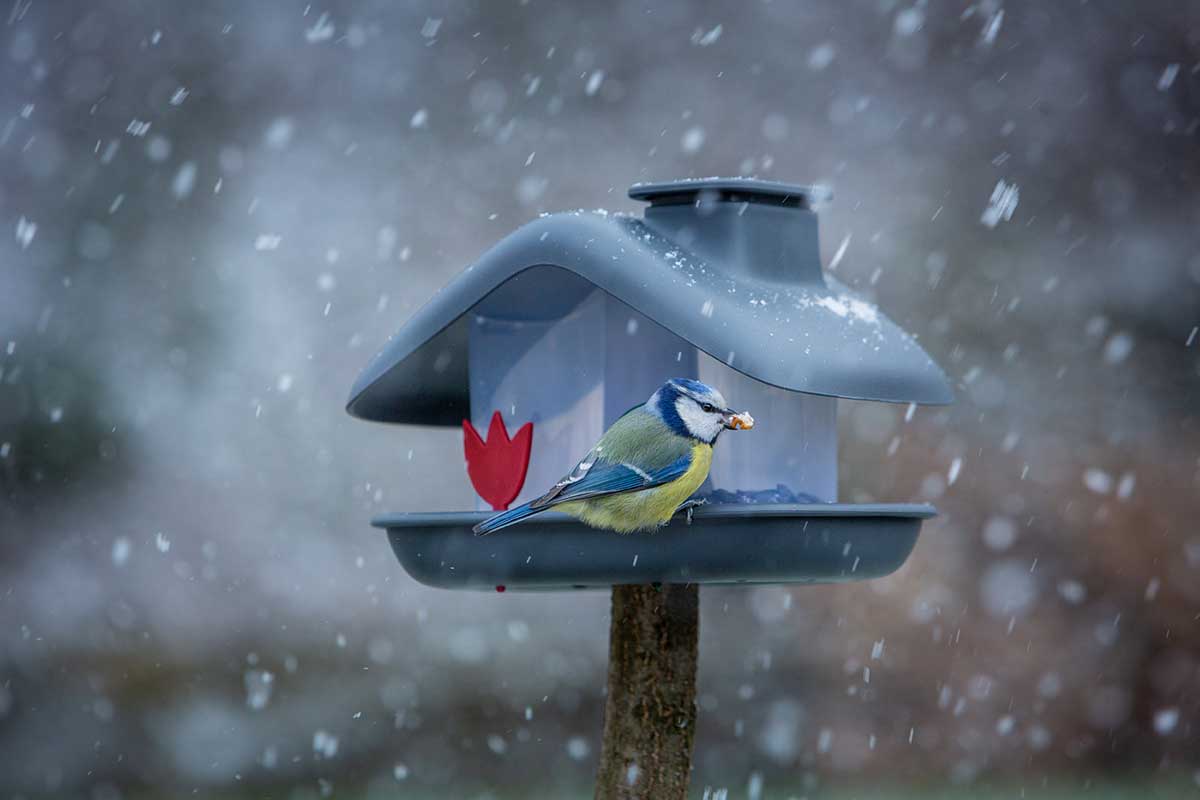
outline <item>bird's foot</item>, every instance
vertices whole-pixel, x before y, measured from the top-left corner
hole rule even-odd
[[[677,508],[675,513],[677,514],[682,512],[686,514],[686,523],[691,526],[694,510],[699,507],[705,505],[709,501],[705,498],[692,498],[683,503]]]

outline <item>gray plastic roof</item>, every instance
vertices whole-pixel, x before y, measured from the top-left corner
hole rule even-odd
[[[598,212],[560,213],[539,218],[504,238],[418,310],[357,378],[347,408],[353,415],[374,421],[458,426],[469,415],[466,313],[490,294],[489,311],[504,297],[536,298],[544,315],[564,314],[570,307],[551,287],[561,281],[530,280],[548,267],[567,271],[610,294],[726,365],[766,384],[793,391],[855,399],[932,404],[950,403],[954,397],[944,374],[908,333],[820,270],[815,214],[810,209],[811,188],[739,179],[708,179],[634,186],[629,195],[652,202],[643,219]]]

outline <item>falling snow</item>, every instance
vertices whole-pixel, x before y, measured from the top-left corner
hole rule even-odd
[[[924,11],[918,5],[901,10],[896,16],[894,22],[894,30],[897,35],[903,37],[911,36],[919,31],[923,27],[925,19]]]
[[[1004,11],[1002,8],[996,10],[988,19],[981,33],[979,42],[982,47],[990,47],[995,44],[997,38],[1004,19]]]
[[[267,707],[273,690],[275,677],[271,672],[261,669],[247,670],[243,677],[246,694],[246,706],[252,710],[260,711]],[[334,745],[336,751],[336,741]]]
[[[321,13],[314,24],[305,30],[305,40],[310,43],[315,43],[327,41],[333,38],[336,28],[331,19],[329,13]]]
[[[432,39],[436,37],[443,23],[443,19],[439,18],[426,18],[420,30],[420,34],[423,38]]]
[[[992,516],[986,522],[982,532],[983,539],[988,548],[997,552],[1004,552],[1013,546],[1017,539],[1017,527],[1015,522],[1010,518],[999,516]]]
[[[195,186],[197,175],[197,164],[192,161],[187,161],[179,167],[171,183],[171,192],[177,200],[186,199],[192,192]]]
[[[605,72],[602,70],[596,70],[589,75],[585,88],[585,94],[592,97],[598,93],[605,79]]]
[[[571,759],[577,761],[581,761],[587,758],[591,752],[591,747],[587,740],[582,737],[576,736],[568,739],[566,743],[567,752]]]
[[[1084,602],[1087,596],[1087,591],[1084,585],[1077,580],[1064,579],[1059,582],[1057,586],[1057,591],[1064,601],[1072,605],[1078,605]]]
[[[132,549],[131,541],[126,537],[121,536],[115,539],[112,544],[111,553],[112,563],[119,568],[123,566],[128,562]]]
[[[705,142],[706,135],[704,129],[698,126],[687,129],[682,136],[680,141],[682,150],[686,154],[695,154],[702,148]]]
[[[837,49],[835,45],[829,42],[825,42],[813,48],[810,52],[807,60],[807,64],[810,69],[816,71],[822,71],[829,67],[833,62],[837,53]]]
[[[1156,87],[1161,93],[1169,90],[1173,84],[1180,70],[1180,66],[1177,62],[1166,65],[1157,82]]]
[[[1111,474],[1099,468],[1091,467],[1084,471],[1082,480],[1084,485],[1088,490],[1097,494],[1108,494],[1112,490],[1114,481]]]
[[[1134,350],[1134,338],[1126,332],[1118,332],[1108,339],[1104,348],[1104,359],[1107,364],[1116,365],[1125,361]]]
[[[38,227],[36,223],[22,216],[17,220],[16,231],[16,240],[22,249],[27,249],[33,241],[36,234]]]
[[[312,740],[312,748],[314,753],[319,756],[328,759],[335,757],[337,755],[339,747],[339,738],[322,729],[318,729],[313,735]]]
[[[846,234],[841,241],[837,249],[828,266],[829,271],[836,270],[845,255],[851,240],[851,234]]]
[[[1016,183],[1008,184],[1001,180],[996,185],[992,193],[987,206],[980,217],[980,222],[989,228],[994,228],[1002,221],[1010,221],[1019,203],[1019,191]]]
[[[697,28],[693,33],[691,37],[692,44],[702,47],[707,47],[716,43],[720,38],[723,31],[723,25],[717,24],[716,26],[706,31],[701,28]]]
[[[1028,563],[1012,559],[1005,559],[994,563],[985,569],[980,584],[980,596],[984,607],[988,614],[996,618],[1004,619],[1023,616],[1032,608],[1038,597],[1038,587],[1035,575],[1030,572]]]
[[[1153,720],[1153,725],[1155,732],[1162,736],[1170,735],[1174,731],[1178,724],[1180,717],[1180,710],[1175,707],[1159,709],[1154,713]]]

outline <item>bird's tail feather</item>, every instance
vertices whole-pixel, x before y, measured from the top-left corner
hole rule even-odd
[[[473,532],[478,535],[484,535],[508,526],[537,513],[545,508],[532,508],[530,502],[495,515],[473,527]]]

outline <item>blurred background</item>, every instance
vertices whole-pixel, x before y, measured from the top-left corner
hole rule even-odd
[[[342,409],[356,372],[431,294],[504,234],[542,212],[583,207],[639,212],[624,192],[631,182],[720,174],[828,184],[835,198],[820,214],[825,264],[919,338],[958,386],[958,404],[941,410],[840,403],[842,500],[933,501],[940,508],[906,567],[885,580],[835,587],[706,588],[702,595],[700,712],[693,794],[726,789],[730,798],[1200,796],[1200,5],[1187,1],[1038,3],[1033,0],[566,4],[542,0],[456,3],[312,2],[174,4],[11,0],[0,14],[0,791],[4,797],[590,797],[600,732],[609,602],[604,592],[548,596],[450,593],[423,588],[404,575],[370,516],[387,511],[470,508],[459,430],[388,427],[352,420]]]

